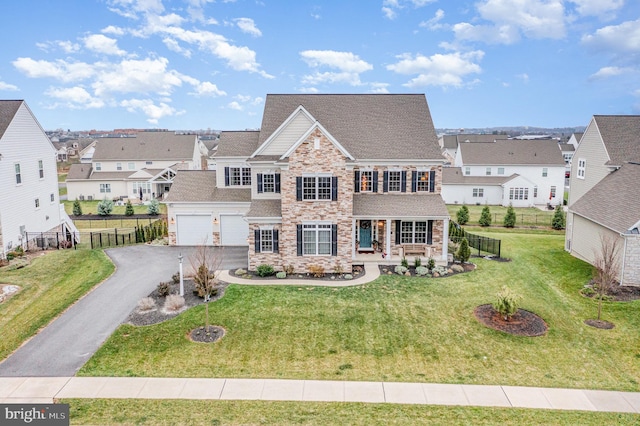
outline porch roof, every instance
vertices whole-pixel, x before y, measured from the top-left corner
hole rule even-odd
[[[440,194],[421,194],[414,193],[410,194],[354,194],[353,199],[353,213],[354,217],[360,216],[382,218],[389,217],[393,218],[410,217],[437,217],[448,218],[449,214],[445,204]]]
[[[246,216],[249,218],[279,218],[282,216],[281,205],[281,199],[252,199],[250,209]]]

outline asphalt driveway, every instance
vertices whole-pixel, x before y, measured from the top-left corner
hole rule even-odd
[[[50,377],[73,376],[127,317],[136,306],[138,301],[155,289],[159,282],[169,280],[179,267],[178,256],[180,252],[184,256],[183,265],[185,269],[189,268],[189,256],[196,248],[186,247],[138,245],[104,250],[117,267],[113,275],[76,303],[0,364],[0,377],[16,377],[37,376]],[[225,247],[222,269],[247,268],[247,247]]]

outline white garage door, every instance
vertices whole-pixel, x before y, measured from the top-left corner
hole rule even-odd
[[[221,215],[220,218],[221,245],[226,246],[248,246],[248,242],[249,228],[248,224],[241,215]]]
[[[189,246],[208,245],[212,245],[213,241],[212,232],[213,232],[211,215],[176,215],[177,229],[177,245]]]

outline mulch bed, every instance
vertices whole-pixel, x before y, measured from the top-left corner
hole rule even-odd
[[[326,273],[321,277],[315,277],[309,273],[302,273],[286,274],[288,275],[280,280],[297,280],[302,279],[306,280],[327,281],[350,281],[344,278],[345,274],[350,273],[353,279],[360,278],[364,273],[364,267],[359,265],[354,265],[351,272],[346,272],[342,274],[330,273]],[[230,275],[235,277],[259,281],[260,280],[271,280],[278,279],[275,274],[270,276],[262,277],[258,275],[256,271],[248,271],[244,269],[229,270]]]
[[[640,299],[640,286],[627,286],[615,285],[606,295],[611,301],[620,302],[632,301]],[[592,298],[596,299],[597,295],[596,293],[590,294],[581,291],[581,294],[586,297]],[[593,289],[595,284],[593,280],[586,285],[584,289]]]
[[[184,279],[184,290],[185,308],[178,312],[167,313],[162,309],[166,297],[158,295],[157,289],[147,296],[155,300],[156,307],[149,311],[141,311],[137,306],[127,318],[124,322],[137,326],[142,326],[156,324],[167,320],[173,318],[186,309],[199,305],[204,303],[204,299],[198,296],[195,292],[195,286],[192,279]],[[218,288],[217,294],[211,297],[211,302],[220,299],[223,295],[228,283],[220,282]],[[179,294],[179,284],[172,284],[170,294]]]
[[[614,324],[608,321],[602,320],[592,319],[588,319],[584,321],[584,323],[592,327],[598,328],[601,329],[612,329],[616,326]]]
[[[446,277],[472,271],[476,269],[476,265],[472,263],[457,264],[464,268],[464,272],[455,272],[450,268],[454,263],[450,263],[447,267],[448,273],[445,275],[440,276],[440,278]],[[390,275],[395,274],[395,267],[398,265],[378,265],[381,275]],[[416,274],[416,270],[414,266],[409,266],[408,271],[412,277],[429,278],[432,276],[419,276]]]
[[[511,317],[509,321],[505,321],[501,315],[495,310],[491,304],[479,305],[473,312],[477,320],[484,325],[490,328],[510,334],[520,336],[531,337],[544,335],[548,331],[548,326],[542,318],[535,314],[526,310],[520,309]]]
[[[212,343],[220,339],[224,336],[225,332],[223,328],[221,327],[209,325],[205,330],[205,326],[199,327],[191,331],[188,335],[190,339],[195,342],[204,343]]]

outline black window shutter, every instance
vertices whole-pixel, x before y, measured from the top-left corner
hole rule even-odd
[[[373,171],[373,180],[372,191],[375,193],[379,192],[378,191],[378,171]]]
[[[336,176],[332,176],[331,181],[331,193],[332,201],[337,201],[338,195],[338,177]]]
[[[433,230],[433,220],[429,220],[428,222],[427,233],[427,244],[432,244],[432,240],[433,234],[432,236]]]
[[[274,177],[275,183],[275,191],[276,193],[280,193],[281,191],[281,176],[278,172],[278,174],[275,174],[275,179]]]
[[[337,256],[337,224],[332,224],[331,231],[331,238],[332,244],[331,255],[333,256]]]
[[[383,192],[385,193],[389,191],[388,186],[389,188],[389,173],[388,171],[384,171],[383,174]]]
[[[304,179],[300,176],[299,176],[297,177],[296,178],[296,197],[297,201],[301,201],[302,199],[302,179]]]
[[[229,167],[225,167],[224,174],[225,172],[225,186],[229,186],[230,184],[230,172]]]
[[[396,231],[395,240],[395,244],[400,244],[401,242],[401,220],[396,220],[395,223],[395,229],[396,227],[395,233]]]
[[[274,229],[272,232],[273,234],[273,252],[275,253],[279,253],[279,231]]]
[[[412,171],[411,192],[416,192],[417,190],[417,171],[413,170],[415,171]]]
[[[254,237],[255,241],[254,246],[256,254],[257,253],[261,252],[261,242],[260,237],[261,239],[261,234],[259,229],[255,229],[257,230],[254,230]]]
[[[360,192],[360,171],[357,171],[357,169],[354,173],[354,192]]]
[[[402,171],[401,174],[401,192],[406,192],[407,180],[407,173],[406,171]]]
[[[261,174],[257,174],[257,192],[259,193],[263,193],[263,178],[262,180],[263,175]]]
[[[429,191],[431,192],[435,192],[435,170],[431,170],[429,173]]]
[[[302,225],[298,223],[297,228],[297,256],[302,256],[303,252],[303,237]]]

